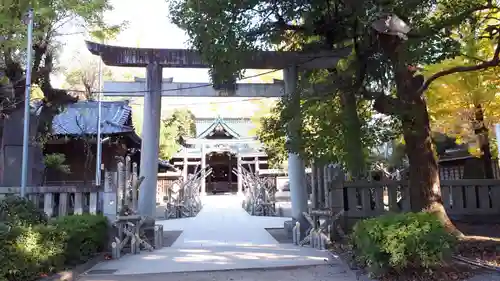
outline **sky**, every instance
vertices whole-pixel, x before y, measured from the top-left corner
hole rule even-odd
[[[112,45],[149,48],[188,48],[188,37],[184,32],[169,21],[168,16],[168,4],[166,0],[143,0],[139,2],[135,0],[111,0],[114,10],[105,14],[104,18],[107,23],[118,23],[125,21],[129,22],[127,29],[118,35],[116,39],[106,43]],[[250,117],[258,109],[255,104],[238,98],[190,98],[162,97],[163,113],[178,107],[188,107],[199,117],[207,117],[215,115],[226,117]],[[64,47],[59,59],[60,63],[64,68],[71,69],[72,65],[76,58],[83,60],[92,58],[83,41],[87,38],[82,34],[72,34],[61,38]],[[209,82],[208,69],[178,69],[164,68],[163,73],[164,78],[173,77],[175,82]],[[112,72],[119,77],[125,73],[145,77],[145,69],[140,69],[112,67]],[[64,80],[64,74],[60,73],[52,79],[56,87],[62,87]],[[67,27],[70,33],[78,31],[72,27]],[[249,71],[249,75],[256,73]],[[246,108],[242,112],[241,108]]]

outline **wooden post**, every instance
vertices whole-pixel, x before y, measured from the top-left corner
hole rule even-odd
[[[318,205],[318,201],[317,182],[318,184],[317,176],[316,163],[313,161],[311,165],[311,195],[312,207],[313,209],[317,209],[319,204]]]
[[[323,172],[324,183],[322,193],[322,199],[324,203],[324,207],[326,208],[330,208],[329,201],[328,203],[329,193],[328,189],[329,187],[330,181],[329,174],[328,165],[325,165],[323,168],[324,174]]]
[[[39,208],[40,202],[39,198],[40,200],[39,194],[35,193],[36,194],[29,194],[28,197],[31,202],[33,202],[34,205],[38,208]]]
[[[259,158],[257,155],[254,159],[255,174],[258,175],[260,170],[260,165]]]
[[[243,178],[242,172],[242,168],[241,164],[242,160],[240,155],[238,153],[237,160],[237,172],[238,176],[237,181],[237,189],[238,194],[242,194],[243,190],[243,181],[242,176]]]
[[[132,165],[132,177],[131,181],[132,203],[132,209],[137,212],[138,205],[138,188],[139,186],[137,184],[138,179],[137,166],[138,168],[137,163],[134,162]]]
[[[51,193],[45,193],[44,196],[44,211],[48,217],[52,217],[53,215],[53,194]]]
[[[188,167],[187,149],[185,146],[183,149],[183,172],[182,170],[183,180],[186,181],[187,181]]]
[[[94,215],[97,214],[98,196],[98,192],[91,192],[89,196],[89,213]]]
[[[66,216],[68,212],[67,213],[68,201],[68,193],[60,193],[59,196],[58,217],[59,216]]]
[[[116,217],[117,213],[117,199],[116,188],[114,185],[116,177],[116,172],[105,171],[105,177],[103,197],[103,213],[110,221],[114,221]]]
[[[325,207],[324,202],[324,187],[327,183],[326,184],[325,174],[325,170],[323,165],[317,165],[316,169],[318,185],[317,190],[319,208],[323,208]]]
[[[124,188],[124,204],[130,207],[130,201],[129,194],[131,183],[131,160],[130,156],[127,155],[125,159],[124,176],[125,185]]]
[[[75,215],[79,215],[83,214],[83,194],[80,192],[76,192],[74,195],[74,201],[75,199],[74,206],[74,213]]]
[[[117,192],[117,212],[121,212],[124,203],[123,198],[124,200],[124,190],[125,184],[124,179],[125,181],[124,172],[124,166],[123,162],[119,161],[117,164]]]

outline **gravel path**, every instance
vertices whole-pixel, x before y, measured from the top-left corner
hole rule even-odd
[[[82,277],[77,281],[165,281],[169,280],[174,281],[355,281],[356,279],[351,272],[347,271],[340,266],[336,265],[322,265],[318,266],[297,267],[289,268],[237,270],[223,271],[201,272],[172,273],[154,274],[128,275],[91,275]]]

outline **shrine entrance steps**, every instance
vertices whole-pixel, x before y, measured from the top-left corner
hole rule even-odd
[[[196,217],[180,219],[156,221],[164,226],[165,236],[172,235],[175,240],[170,246],[151,252],[144,251],[137,255],[127,255],[118,260],[104,262],[91,269],[82,280],[96,280],[98,273],[102,280],[123,280],[104,278],[103,273],[111,276],[121,276],[139,274],[152,274],[249,269],[263,269],[304,266],[328,266],[332,274],[340,276],[329,280],[355,280],[350,278],[350,273],[342,266],[341,262],[330,256],[327,252],[305,247],[300,247],[290,244],[279,243],[266,229],[283,228],[284,222],[290,218],[276,217],[262,217],[250,216],[241,206],[242,198],[236,195],[216,195],[203,197],[203,207],[201,211]]]

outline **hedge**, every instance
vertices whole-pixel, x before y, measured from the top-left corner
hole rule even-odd
[[[21,197],[17,196],[10,195],[0,200],[0,222],[1,222],[10,226],[18,226],[23,225],[25,226],[41,224],[46,224],[48,221],[46,214],[41,210],[31,201]]]
[[[0,228],[0,281],[30,281],[38,279],[43,275],[53,273],[84,262],[103,250],[107,242],[107,220],[104,216],[96,215],[76,215],[59,218],[46,224],[30,225],[18,225]]]
[[[355,225],[351,236],[351,240],[357,259],[368,267],[369,271],[374,275],[382,274],[390,270],[400,270],[408,268],[429,268],[440,265],[444,261],[450,257],[458,239],[447,231],[442,224],[434,214],[426,213],[417,213],[389,214],[374,218],[361,221]]]

